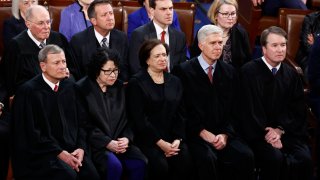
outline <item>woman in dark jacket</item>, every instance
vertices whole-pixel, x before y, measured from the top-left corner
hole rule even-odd
[[[139,58],[142,69],[130,79],[127,90],[128,104],[129,120],[133,122],[135,137],[135,141],[139,147],[148,159],[148,173],[149,179],[155,180],[172,179],[191,179],[190,174],[190,169],[191,163],[189,153],[186,145],[184,141],[185,137],[185,129],[184,120],[179,109],[182,98],[183,89],[180,80],[176,77],[166,72],[167,64],[167,58],[169,50],[167,45],[156,39],[151,39],[145,41],[142,45],[139,52]]]
[[[319,37],[320,33],[320,11],[309,14],[307,15],[306,15],[303,22],[300,35],[300,47],[298,50],[295,60],[301,67],[306,74],[308,72],[306,72],[308,65],[308,57],[314,43],[314,38],[318,35]]]
[[[119,63],[119,54],[114,50],[101,48],[93,57],[88,67],[88,76],[85,77],[77,82],[76,87],[79,93],[79,98],[83,107],[83,111],[80,116],[87,119],[87,125],[89,133],[88,140],[92,150],[93,160],[102,179],[115,180],[120,180],[123,171],[127,171],[126,174],[129,180],[134,180],[143,179],[147,160],[141,152],[132,142],[133,134],[128,126],[125,107],[126,107],[124,90],[122,82],[117,81],[119,71],[118,67]]]
[[[208,11],[208,16],[211,21],[216,25],[223,29],[223,53],[220,58],[220,59],[229,64],[232,64],[235,68],[239,69],[242,65],[251,60],[251,53],[248,35],[244,28],[239,24],[237,22],[238,9],[238,5],[236,0],[217,0],[213,2]],[[198,46],[198,39],[196,34],[196,36],[193,43],[190,49],[191,58],[199,56],[201,52]]]

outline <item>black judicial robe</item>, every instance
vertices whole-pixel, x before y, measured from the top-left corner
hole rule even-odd
[[[43,79],[41,74],[23,84],[19,89],[18,89],[14,99],[13,107],[12,132],[13,142],[12,160],[13,170],[15,178],[19,178],[29,176],[33,176],[34,173],[40,173],[42,168],[50,169],[55,167],[55,161],[57,161],[57,155],[64,150],[71,152],[79,148],[85,149],[85,132],[81,125],[78,115],[75,96],[73,88],[74,83],[67,79],[60,81],[58,92],[54,92],[50,87]]]
[[[28,35],[26,30],[15,37],[10,42],[6,50],[3,58],[5,69],[5,78],[8,90],[8,95],[13,96],[18,86],[31,79],[36,75],[42,73],[39,65],[38,54],[41,49],[34,42]],[[57,45],[63,49],[66,57],[68,67],[72,75],[77,78],[79,74],[78,70],[78,66],[75,61],[67,41],[65,37],[61,34],[57,32],[51,31],[49,37],[46,41],[46,44],[53,44]]]
[[[155,84],[149,74],[145,69],[141,69],[138,73],[133,76],[129,82],[127,91],[129,116],[134,125],[135,139],[139,146],[140,147],[152,147],[156,145],[156,142],[162,139],[166,141],[171,142],[176,139],[185,139],[185,123],[183,117],[178,110],[182,100],[183,89],[181,83],[178,78],[168,73],[164,73],[164,82],[163,93],[159,93],[156,89],[157,84]]]
[[[194,58],[184,63],[183,63],[175,68],[172,73],[180,78],[184,89],[184,102],[186,111],[187,127],[187,138],[195,140],[201,139],[200,134],[201,130],[206,129],[215,134],[226,134],[230,137],[234,135],[234,131],[231,124],[235,119],[235,115],[233,109],[235,103],[238,86],[238,77],[235,70],[232,66],[218,60],[216,66],[213,76],[213,83],[212,85],[207,75],[201,67],[197,58]]]
[[[265,63],[264,63],[261,58],[250,62],[243,66],[241,70],[242,97],[241,106],[242,107],[243,119],[241,128],[245,138],[251,143],[264,141],[264,137],[266,133],[265,128],[270,127],[276,128],[276,127],[280,126],[285,130],[285,134],[281,139],[284,143],[289,139],[294,141],[299,140],[305,140],[306,136],[306,124],[307,126],[303,86],[300,77],[294,70],[286,64],[282,63],[278,71],[274,77]]]
[[[129,139],[129,147],[123,155],[127,157],[140,159],[146,162],[147,160],[137,147],[133,143],[133,134],[128,124],[126,112],[126,107],[124,87],[120,81],[116,81],[114,85],[108,87],[106,93],[103,93],[97,82],[92,80],[86,76],[76,83],[76,88],[78,92],[78,99],[81,103],[83,107],[82,117],[86,119],[87,123],[88,135],[89,143],[91,147],[93,155],[93,159],[99,171],[105,171],[106,161],[105,151],[109,151],[106,147],[109,142],[118,138],[125,137]]]

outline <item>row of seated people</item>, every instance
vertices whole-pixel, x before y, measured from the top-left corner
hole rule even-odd
[[[226,45],[225,46],[223,56],[223,61],[227,62],[227,63],[231,64],[235,62],[235,57],[239,57],[233,55],[234,52],[238,52],[239,54],[239,50],[232,50],[229,48],[233,47],[230,45],[231,41],[232,31],[230,30],[231,28],[235,23],[236,22],[237,6],[233,4],[224,4],[220,2],[220,7],[218,3],[213,4],[213,7],[218,8],[220,12],[212,11],[217,13],[212,16],[216,19],[216,22],[219,26],[219,22],[221,23],[220,25],[230,25],[229,29],[222,26],[222,28],[226,28],[223,30],[229,30],[221,37],[223,37],[223,41],[221,42]],[[98,46],[106,46],[112,48],[110,49],[115,49],[119,50],[124,47],[120,45],[117,49],[117,47],[113,47],[112,43],[110,43],[111,39],[107,37],[110,41],[99,43],[99,41],[86,47],[88,48],[82,47],[82,49],[81,50],[80,44],[87,44],[92,41],[88,40],[84,40],[85,38],[89,36],[81,36],[81,34],[84,34],[89,32],[90,28],[88,28],[88,29],[77,35],[73,38],[75,43],[71,40],[71,46],[74,54],[81,52],[87,51],[91,48],[96,47],[98,42]],[[134,42],[138,42],[142,45],[141,39],[143,42],[144,34],[149,34],[144,31],[148,26],[152,25],[152,23],[147,24],[149,25],[143,26],[145,28],[140,28],[134,32],[132,37],[137,38],[137,40],[132,40],[132,43],[130,43],[130,50],[129,54],[131,54],[131,49],[137,48],[132,52],[137,54],[139,50],[139,45],[133,45]],[[64,50],[66,51],[66,56],[70,56],[71,57],[67,57],[67,61],[69,58],[68,65],[70,68],[71,73],[77,78],[77,73],[82,74],[86,74],[86,69],[86,65],[81,65],[81,67],[85,67],[83,70],[81,68],[80,73],[75,71],[77,71],[77,63],[78,59],[72,63],[72,61],[70,61],[72,54],[68,50]],[[173,55],[170,54],[170,59],[168,67],[169,72],[173,69],[173,65],[174,66],[181,63],[181,62],[185,61],[185,53],[181,53],[179,58],[175,57],[176,53],[173,53]],[[93,16],[91,16],[94,20],[90,21],[93,23],[93,27],[91,27],[92,31],[96,30],[96,31],[100,32],[96,29],[103,29],[103,24],[101,25],[98,20],[99,18],[99,11],[96,10],[99,8],[93,8],[93,11],[97,11]],[[154,5],[158,3],[153,2],[154,4],[150,6],[153,7],[154,11],[154,22],[156,22],[160,19],[161,21],[161,17],[166,17],[157,12],[157,7]],[[168,38],[168,36],[164,35],[163,41],[164,41],[170,45],[175,44],[177,43]],[[61,42],[57,42],[58,46],[59,45],[65,46],[62,44],[67,44],[63,38],[62,36],[56,36],[56,40],[61,40]],[[123,66],[123,62],[119,64],[120,70],[120,71],[125,73],[126,71],[124,67]],[[50,24],[50,19],[47,23],[47,21],[42,21],[42,27],[47,26],[45,25],[49,26]],[[43,34],[39,33],[39,36],[47,34],[49,37],[49,34],[56,34],[52,32],[45,31]],[[183,35],[181,38],[177,38],[183,42],[184,43],[180,43],[181,46],[185,46],[185,41],[183,41]],[[178,48],[179,50],[179,46],[170,46],[170,51],[174,51],[174,48]],[[229,19],[233,20],[233,23],[229,23],[229,24],[222,20],[226,20]],[[138,72],[139,68],[140,67],[133,67],[134,66],[130,67],[131,70],[136,68],[135,72]],[[37,64],[29,64],[25,66],[37,67]],[[34,25],[39,25],[40,27],[40,24],[36,24],[37,23],[32,21],[29,21],[29,25],[34,23]],[[31,28],[28,27],[30,30],[32,34],[34,30],[38,30],[35,28]],[[120,79],[124,81],[128,79],[121,77],[121,73],[120,75]],[[136,66],[139,62],[138,57],[136,61],[134,61]],[[111,30],[110,36],[112,37],[112,32],[116,32],[118,31]],[[87,55],[91,53],[85,52],[86,53],[82,55],[89,56]],[[83,61],[87,61],[91,58],[90,57],[89,57]],[[124,53],[120,53],[120,57],[124,55]],[[30,76],[30,72],[25,74],[26,75]],[[40,14],[44,17],[46,17],[45,14]],[[111,23],[107,25],[111,25],[111,29],[113,28]],[[160,35],[159,35],[158,39],[162,39]],[[241,63],[239,66],[235,65],[237,68],[241,66]],[[90,11],[89,10],[88,14],[90,18]],[[18,83],[21,83],[27,80],[20,80],[23,81]],[[102,40],[105,38],[101,37],[99,38]],[[79,59],[83,57],[78,55]],[[22,78],[30,79],[31,78],[25,77]],[[250,58],[247,58],[246,61],[250,60]],[[112,8],[110,5],[109,9],[110,9],[110,7],[112,12]],[[27,49],[27,47],[23,47],[23,49]],[[11,48],[15,50],[19,48]],[[123,57],[119,58],[123,61]],[[179,59],[181,59],[176,62],[173,62]],[[171,19],[172,22],[172,17],[169,15]],[[132,60],[130,55],[130,61]],[[87,65],[90,62],[86,62]],[[6,71],[11,71],[7,69],[6,69]],[[40,73],[40,71],[39,71],[35,73]],[[160,5],[157,6],[163,5],[160,3],[159,2]],[[27,21],[27,26],[28,24],[28,19]],[[170,33],[170,28],[169,30],[169,35]],[[247,34],[243,33],[241,33],[245,35]],[[198,48],[196,46],[194,49]],[[41,45],[41,42],[38,43]],[[110,31],[110,27],[108,27],[109,29]],[[149,37],[147,38],[151,38],[153,37]],[[80,62],[84,62],[82,61],[80,60]],[[98,36],[97,39],[99,39]],[[11,54],[14,55],[14,53]],[[178,31],[173,31],[176,32]],[[46,43],[49,44],[51,43]],[[229,47],[228,45],[229,42]],[[79,48],[78,50],[76,49]],[[182,50],[178,51],[179,52]],[[199,52],[198,55],[200,54]],[[24,57],[27,58],[29,57]],[[171,64],[172,61],[173,63]]]
[[[145,40],[139,51],[141,70],[132,77],[125,90],[122,81],[118,81],[120,56],[117,51],[103,47],[94,54],[88,66],[88,74],[75,84],[66,67],[66,59],[63,49],[55,45],[46,45],[39,53],[40,73],[19,87],[14,98],[12,116],[12,134],[13,144],[12,159],[14,175],[17,179],[37,179],[41,178],[58,179],[121,179],[123,172],[130,179],[254,179],[255,162],[260,169],[259,179],[312,179],[312,164],[309,150],[306,143],[306,121],[304,107],[303,86],[297,73],[283,61],[286,54],[286,32],[278,27],[271,27],[262,32],[261,38],[264,54],[262,58],[247,63],[238,71],[219,59],[222,54],[223,30],[216,25],[206,25],[199,30],[199,39],[200,55],[173,68],[171,73],[166,72],[169,46],[157,39]],[[239,138],[244,137],[245,142]]]

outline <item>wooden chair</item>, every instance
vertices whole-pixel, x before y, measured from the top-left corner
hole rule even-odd
[[[61,15],[61,11],[65,8],[67,7],[65,6],[61,6],[49,5],[48,9],[50,14],[50,16],[52,20],[51,29],[54,31],[59,32],[59,28]]]
[[[309,10],[291,9],[285,8],[281,8],[279,11],[279,26],[284,29],[287,33],[288,38],[287,49],[287,54],[286,59],[290,65],[291,65],[296,69],[299,74],[303,75],[303,72],[300,66],[294,61],[299,47],[300,36],[302,24],[305,16],[313,11]]]
[[[260,35],[263,30],[271,26],[278,26],[278,19],[277,17],[267,16],[262,15],[262,11],[260,7],[254,7],[252,1],[250,0],[238,0],[239,9],[238,20],[241,25],[246,29],[249,35],[249,41],[252,48],[254,47],[255,43],[256,37]]]

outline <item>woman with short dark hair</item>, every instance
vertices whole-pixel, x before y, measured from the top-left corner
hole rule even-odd
[[[117,51],[105,48],[101,48],[93,56],[88,66],[88,75],[76,83],[76,88],[79,92],[79,98],[83,108],[83,111],[80,115],[81,118],[85,118],[89,133],[89,146],[91,147],[93,160],[102,179],[115,180],[120,180],[124,171],[129,180],[142,180],[144,177],[145,168],[147,160],[141,152],[133,143],[133,135],[128,125],[125,106],[126,106],[123,84],[117,80],[118,75],[120,72],[118,67],[119,65],[119,55]]]
[[[153,180],[174,179],[190,179],[191,162],[188,150],[184,141],[185,137],[185,126],[183,117],[180,114],[184,112],[180,108],[181,106],[183,90],[180,80],[176,77],[166,72],[167,64],[167,57],[169,53],[169,47],[157,39],[149,39],[144,42],[141,47],[139,53],[140,62],[142,67],[140,71],[132,77],[128,84],[127,95],[129,121],[132,121],[135,137],[135,141],[141,150],[148,158],[148,178]]]

